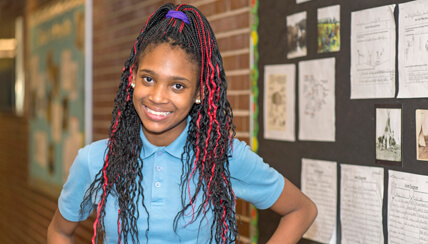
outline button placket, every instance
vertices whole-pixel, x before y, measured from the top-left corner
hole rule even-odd
[[[163,205],[165,197],[164,195],[165,193],[165,189],[163,189],[163,185],[162,170],[162,162],[166,160],[165,159],[166,155],[162,148],[161,148],[155,153],[154,158],[153,167],[152,192],[152,202],[153,206],[160,205],[158,206]]]
[[[162,169],[163,169],[161,165],[165,155],[164,154],[163,150],[161,149],[156,152],[156,155],[154,165],[154,169],[153,174],[154,172],[153,183],[155,188],[160,188],[162,185],[162,177],[161,173]]]

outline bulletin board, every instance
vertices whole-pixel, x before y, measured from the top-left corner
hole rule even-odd
[[[29,15],[28,23],[29,51],[30,74],[28,80],[30,107],[29,125],[30,129],[29,162],[29,185],[51,196],[58,196],[62,186],[67,178],[70,167],[77,152],[84,144],[84,124],[85,120],[84,111],[84,37],[85,9],[84,0],[63,0],[47,6]]]
[[[258,95],[255,102],[257,115],[254,127],[257,131],[255,140],[258,154],[267,162],[297,186],[301,188],[302,158],[337,162],[337,178],[336,239],[334,243],[342,243],[341,214],[341,169],[348,166],[365,166],[383,169],[383,198],[381,202],[382,230],[379,231],[383,238],[380,243],[387,243],[393,233],[388,232],[387,214],[388,206],[388,189],[390,170],[421,175],[428,175],[428,161],[418,159],[418,148],[417,125],[420,129],[420,122],[415,121],[417,110],[428,110],[428,94],[413,98],[400,96],[400,84],[398,43],[405,40],[405,36],[399,36],[399,10],[398,5],[409,1],[386,0],[382,1],[364,0],[353,1],[349,0],[296,0],[285,0],[281,1],[258,1],[257,55],[256,66],[258,76],[256,87]],[[393,15],[396,41],[395,45],[393,82],[395,89],[391,94],[384,97],[351,98],[351,29],[353,12],[397,3]],[[299,130],[302,124],[299,120],[299,112],[303,109],[299,101],[299,75],[301,64],[310,64],[311,60],[329,59],[334,58],[335,79],[334,88],[334,139],[328,140],[300,139]],[[265,93],[265,68],[269,65],[286,65],[295,64],[294,88],[295,102],[293,140],[285,140],[266,138],[264,113]],[[318,33],[318,19],[319,9],[334,5],[340,5],[340,50],[328,52],[320,52]],[[287,43],[287,17],[301,12],[306,12],[306,54],[301,56],[290,56],[290,47]],[[266,243],[274,231],[279,221],[279,216],[269,210],[260,210],[258,214],[258,243]],[[394,146],[393,136],[400,139],[401,151],[398,160],[382,160],[377,151]],[[399,129],[394,129],[392,114],[395,108],[401,109]],[[309,239],[303,239],[298,243],[319,243]],[[382,134],[377,133],[377,125],[382,124]],[[386,112],[388,117],[381,117],[381,112]],[[386,134],[390,136],[388,141],[383,140]],[[420,239],[420,244],[425,241]]]

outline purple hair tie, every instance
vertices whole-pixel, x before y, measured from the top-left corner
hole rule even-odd
[[[182,12],[181,11],[169,10],[167,14],[166,13],[166,18],[170,18],[170,17],[172,18],[179,19],[183,21],[188,24],[190,24],[188,17]]]

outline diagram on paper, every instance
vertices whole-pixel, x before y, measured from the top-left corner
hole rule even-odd
[[[305,75],[303,82],[303,94],[306,98],[306,102],[304,105],[304,111],[306,115],[313,117],[320,111],[321,111],[326,103],[326,99],[329,95],[328,82],[327,80],[318,80],[312,75]]]
[[[388,62],[390,61],[388,57],[386,57],[384,48],[379,48],[376,50],[361,49],[357,48],[357,64],[360,68],[369,67],[373,69],[375,69],[383,64]]]
[[[428,243],[428,192],[426,186],[428,180],[427,176],[418,175],[393,171],[389,171],[390,176],[389,181],[388,218],[388,223],[389,243],[407,243],[411,244],[424,243]]]

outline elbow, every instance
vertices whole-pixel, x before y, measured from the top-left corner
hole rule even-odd
[[[308,218],[310,219],[311,225],[317,216],[318,212],[318,210],[316,204],[312,201],[310,201],[310,205],[309,203],[307,214],[308,212]]]

